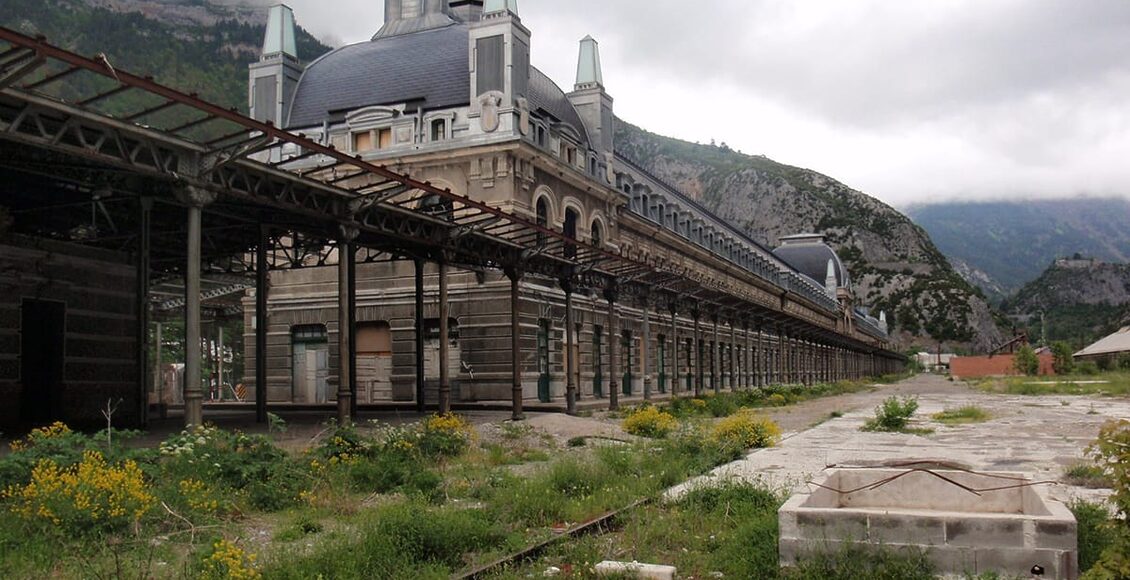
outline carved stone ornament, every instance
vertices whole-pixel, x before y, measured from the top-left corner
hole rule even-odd
[[[338,228],[338,241],[346,243],[350,243],[360,235],[360,231],[358,227],[354,225],[340,224]]]
[[[519,130],[522,136],[528,136],[531,130],[530,115],[528,101],[526,98],[519,98],[517,101],[517,105],[519,109]]]
[[[479,101],[481,109],[480,121],[482,130],[487,133],[491,133],[497,130],[500,125],[500,119],[499,108],[502,98],[496,93],[488,93],[479,97]]]
[[[217,193],[213,191],[191,185],[183,185],[177,192],[178,199],[183,203],[190,206],[200,208],[207,206],[215,202],[218,197]]]
[[[605,168],[605,177],[606,181],[610,184],[615,182],[615,172],[613,162],[614,157],[613,153],[604,153],[606,167]]]

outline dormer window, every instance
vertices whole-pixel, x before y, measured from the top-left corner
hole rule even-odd
[[[358,153],[380,149],[386,149],[392,146],[392,132],[390,128],[367,130],[353,133],[352,140],[353,152]]]
[[[430,122],[430,137],[432,142],[441,141],[447,139],[447,124],[445,119],[436,119]]]

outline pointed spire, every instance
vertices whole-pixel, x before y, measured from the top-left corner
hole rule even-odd
[[[262,58],[273,56],[281,54],[296,60],[298,59],[296,44],[295,21],[292,9],[285,5],[279,4],[271,7],[268,20],[267,29],[263,45]]]
[[[825,281],[825,285],[827,293],[832,296],[835,296],[838,285],[834,260],[829,259],[827,263],[827,272]]]
[[[587,88],[594,86],[604,87],[598,42],[590,36],[586,36],[580,43],[579,57],[577,70],[576,89]]]
[[[516,16],[519,14],[517,0],[485,0],[483,11],[484,15],[502,12],[509,12]]]

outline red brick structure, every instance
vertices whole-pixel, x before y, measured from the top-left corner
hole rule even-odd
[[[1019,375],[1020,373],[1015,369],[1014,362],[1015,354],[1000,354],[988,356],[955,357],[951,359],[950,370],[952,376],[959,379],[978,378],[992,376]],[[1037,355],[1040,361],[1038,374],[1042,376],[1054,375],[1053,362],[1053,356],[1049,353]]]

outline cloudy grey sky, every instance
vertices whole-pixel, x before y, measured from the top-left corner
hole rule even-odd
[[[577,40],[591,33],[600,43],[606,85],[622,118],[655,132],[696,142],[724,141],[733,148],[820,171],[897,206],[947,199],[1008,199],[1081,195],[1130,195],[1130,0],[555,0],[519,0],[522,19],[532,31],[533,62],[568,91],[574,82]],[[383,0],[288,0],[301,24],[318,36],[341,43],[367,40],[383,21]]]

